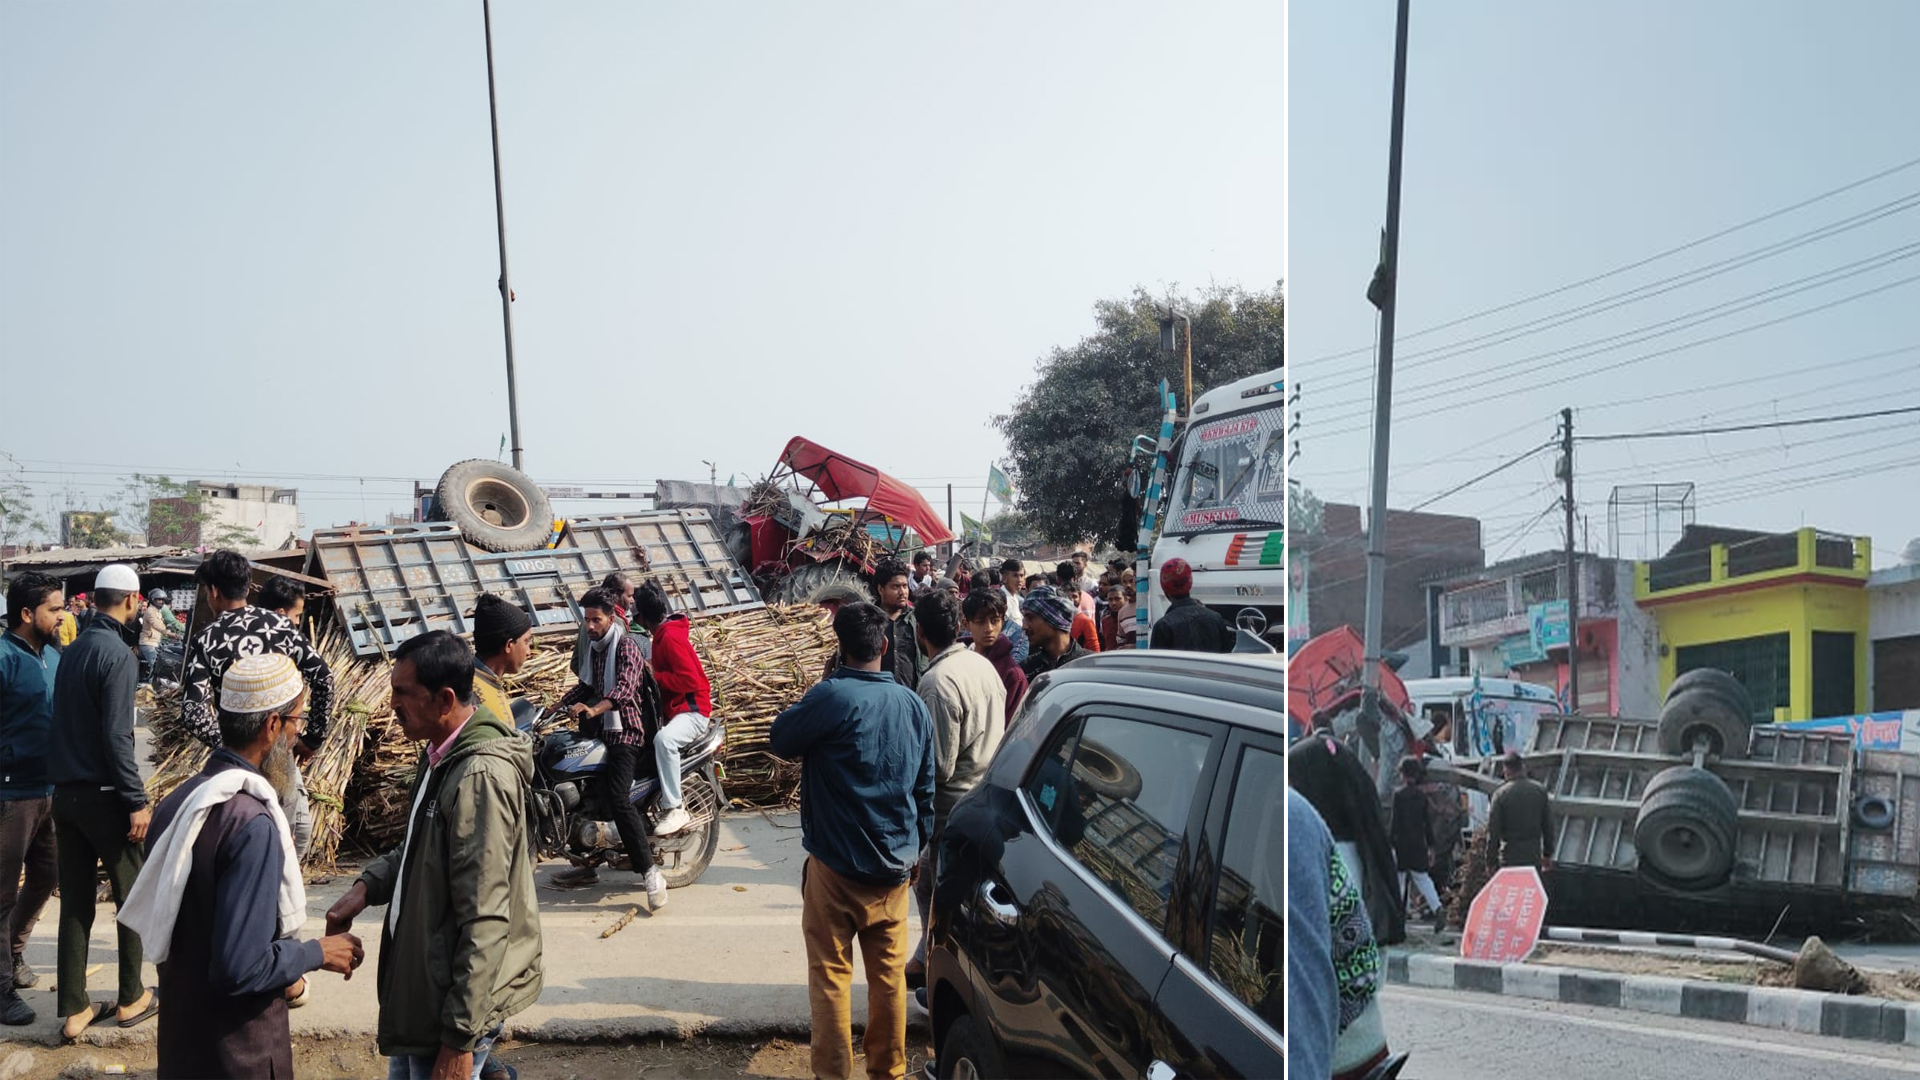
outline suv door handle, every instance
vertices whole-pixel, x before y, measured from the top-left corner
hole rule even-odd
[[[997,882],[989,880],[983,883],[979,891],[980,902],[988,915],[996,921],[1006,925],[1017,924],[1019,917],[1019,910],[1016,905],[999,899],[1000,888]]]
[[[1146,1080],[1175,1080],[1177,1075],[1176,1070],[1165,1062],[1155,1059],[1149,1066],[1146,1072]]]

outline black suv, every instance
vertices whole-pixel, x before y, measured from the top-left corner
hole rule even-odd
[[[956,806],[939,843],[927,986],[937,1054],[928,1069],[940,1078],[1283,1076],[1284,665],[1276,659],[1160,652],[1115,652],[1085,658],[1036,681],[979,787]]]

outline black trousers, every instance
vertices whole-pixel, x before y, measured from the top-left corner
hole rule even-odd
[[[128,841],[129,814],[116,793],[82,786],[57,788],[52,803],[60,900],[57,960],[58,1005],[61,1017],[71,1017],[89,1009],[86,971],[91,933],[96,913],[96,872],[105,867],[116,912],[132,887],[144,861],[144,845]],[[117,925],[119,980],[118,1004],[123,1007],[138,1001],[145,991],[142,973],[143,949],[139,934],[123,925]]]
[[[621,743],[610,743],[607,747],[607,770],[604,775],[610,814],[635,873],[643,874],[654,867],[649,838],[639,808],[628,796],[643,749],[651,756],[651,750],[641,746]]]
[[[10,947],[8,954],[0,955],[0,994],[12,989],[12,963],[20,958],[38,918],[56,884],[56,856],[50,797],[0,801],[0,932],[6,933]]]

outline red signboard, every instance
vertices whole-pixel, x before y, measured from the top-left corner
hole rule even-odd
[[[1183,515],[1181,524],[1185,527],[1195,528],[1218,523],[1236,521],[1241,517],[1239,510],[1231,505],[1204,510],[1191,511]]]
[[[1508,867],[1499,870],[1472,901],[1460,946],[1462,959],[1516,964],[1526,959],[1536,947],[1544,925],[1548,898],[1538,871],[1531,867]]]

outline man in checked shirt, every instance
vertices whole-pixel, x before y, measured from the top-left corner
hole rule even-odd
[[[210,554],[195,572],[196,581],[207,587],[208,605],[217,616],[190,643],[184,657],[182,719],[190,731],[213,750],[223,745],[213,708],[225,671],[241,657],[268,654],[284,655],[293,661],[311,692],[307,724],[292,746],[297,760],[303,762],[321,747],[326,733],[334,689],[331,671],[294,622],[276,612],[250,605],[247,600],[251,576],[251,563],[237,551],[221,550]]]
[[[646,663],[618,610],[619,597],[610,589],[601,587],[590,590],[579,600],[586,632],[584,649],[576,648],[574,667],[578,683],[560,700],[559,707],[578,721],[581,736],[601,739],[606,745],[606,770],[602,777],[611,813],[633,872],[642,875],[650,909],[659,910],[668,900],[664,877],[654,863],[650,843],[639,809],[625,794],[631,788],[636,768],[650,733],[645,730],[641,699]],[[559,872],[550,880],[554,886],[577,889],[599,882],[596,870],[589,864]]]

